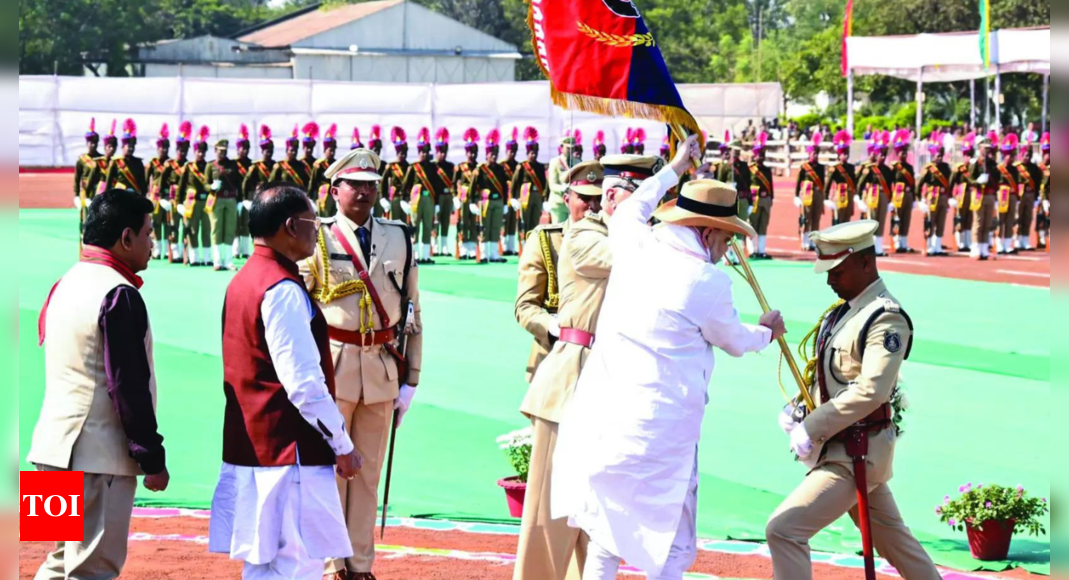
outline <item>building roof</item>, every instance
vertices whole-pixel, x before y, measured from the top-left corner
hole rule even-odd
[[[308,38],[348,24],[401,4],[405,0],[377,0],[335,7],[327,9],[320,6],[316,9],[299,12],[288,17],[284,17],[240,37],[236,40],[266,47],[286,47]]]

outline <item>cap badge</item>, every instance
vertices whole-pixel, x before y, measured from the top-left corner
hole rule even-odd
[[[367,157],[362,157],[359,164],[361,170],[362,169],[370,169],[370,162]]]
[[[596,182],[597,180],[597,176],[596,172],[590,172],[587,176],[587,180],[591,182]]]

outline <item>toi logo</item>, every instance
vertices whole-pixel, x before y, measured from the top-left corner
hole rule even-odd
[[[84,472],[20,472],[20,541],[43,542],[82,542],[84,537]]]

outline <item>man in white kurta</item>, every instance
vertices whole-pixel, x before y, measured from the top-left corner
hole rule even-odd
[[[713,346],[735,357],[765,349],[783,330],[782,318],[775,311],[762,318],[763,327],[742,324],[733,306],[730,279],[713,265],[722,258],[729,236],[723,235],[719,257],[702,240],[700,232],[711,230],[687,226],[663,225],[654,230],[647,224],[665,193],[677,184],[691,161],[685,146],[672,164],[647,181],[615,211],[609,236],[614,265],[599,323],[598,337],[576,389],[576,395],[561,425],[555,460],[552,505],[553,517],[567,517],[591,537],[585,580],[615,579],[621,558],[646,572],[651,579],[679,580],[696,558],[697,450],[709,382],[714,368]],[[730,190],[722,212],[726,216],[734,203],[734,192]],[[739,226],[732,232],[752,235],[752,229]]]

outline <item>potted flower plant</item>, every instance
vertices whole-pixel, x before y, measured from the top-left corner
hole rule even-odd
[[[944,503],[936,508],[936,513],[943,523],[958,531],[967,531],[972,557],[982,561],[1001,561],[1007,559],[1013,535],[1018,532],[1026,532],[1033,536],[1046,535],[1046,531],[1041,522],[1041,518],[1049,513],[1048,499],[1030,497],[1023,487],[1011,488],[996,485],[990,486],[979,485],[975,487],[970,483],[960,488],[961,497],[952,501],[949,495],[944,498]]]
[[[500,480],[497,485],[505,490],[511,517],[522,518],[529,470],[532,446],[532,428],[527,428],[504,435],[497,440],[501,449],[505,451],[510,463],[518,475]]]

